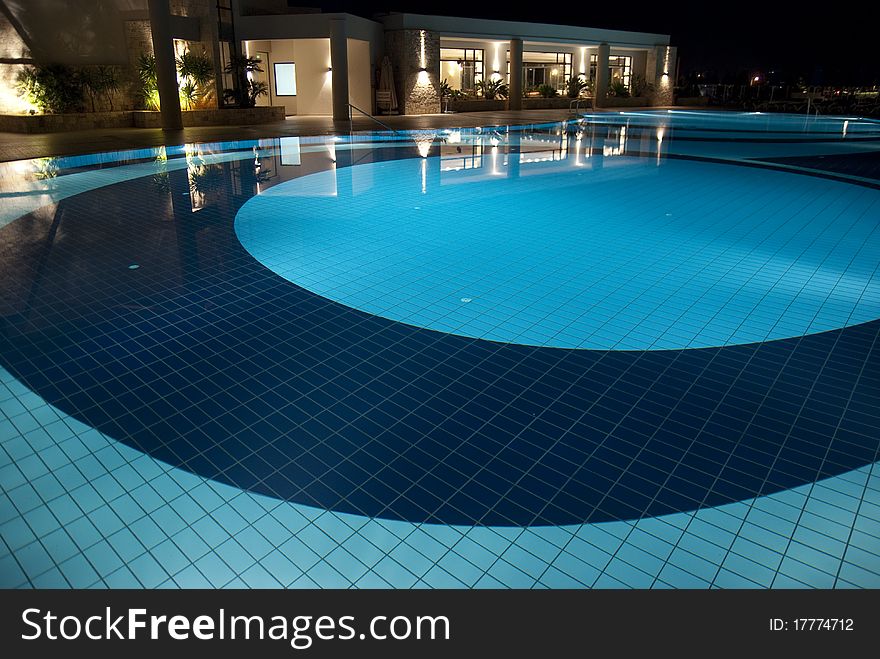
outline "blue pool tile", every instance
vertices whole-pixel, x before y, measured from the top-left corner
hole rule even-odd
[[[118,553],[108,541],[104,540],[100,540],[83,551],[83,555],[87,558],[89,562],[98,572],[103,579],[115,572],[124,565],[124,561],[120,557]]]
[[[87,560],[81,555],[77,555],[59,564],[58,568],[73,588],[86,588],[95,582],[98,578],[98,574]]]
[[[657,579],[668,585],[669,587],[683,589],[704,589],[709,587],[710,581],[701,578],[695,575],[690,569],[691,565],[684,566],[689,569],[683,569],[671,563],[666,563],[661,571],[657,574]],[[711,576],[714,577],[714,570]]]
[[[145,553],[127,564],[144,587],[149,588],[155,588],[167,580],[168,576],[167,572],[157,560],[151,554]]]
[[[321,557],[301,540],[298,536],[289,539],[278,548],[298,569],[306,572],[320,561]]]
[[[59,589],[64,588],[70,588],[71,584],[58,567],[54,567],[36,577],[32,581],[32,587],[37,588]]]
[[[193,564],[174,575],[174,581],[179,588],[208,588],[215,587],[211,581],[197,569],[197,567]]]
[[[172,540],[168,539],[153,547],[150,551],[151,554],[163,568],[169,574],[173,576],[190,564],[190,560]]]
[[[829,573],[822,569],[817,568],[815,565],[806,563],[801,560],[794,558],[795,554],[788,554],[780,565],[778,570],[779,574],[792,578],[806,585],[816,588],[821,588],[825,589],[833,587],[840,561],[837,561],[833,573]],[[773,587],[784,587],[775,581],[774,580]]]
[[[322,561],[317,564],[309,572],[309,579],[319,588],[347,588],[351,586],[351,581],[327,563]]]
[[[422,577],[422,581],[431,588],[446,589],[452,589],[467,587],[469,584],[444,569],[436,563],[432,569]]]
[[[13,552],[33,542],[37,537],[29,525],[23,517],[15,517],[0,525],[0,536]]]
[[[174,543],[178,548],[189,560],[194,562],[199,558],[203,556],[210,551],[210,547],[203,541],[197,533],[188,527],[186,527],[171,537]]]
[[[393,587],[390,584],[374,572],[368,572],[354,584],[354,587],[361,589],[389,589]]]
[[[389,556],[385,556],[372,570],[395,588],[410,588],[418,581],[418,577],[411,571]]]
[[[209,552],[193,563],[193,564],[210,583],[212,587],[216,588],[223,587],[235,577],[235,573],[230,568],[216,553]]]
[[[486,575],[491,577],[506,588],[531,588],[535,583],[537,579],[517,567],[502,559],[498,559],[487,572]]]
[[[532,268],[512,283],[515,296],[494,289],[490,259],[448,257],[433,249],[423,290],[402,279],[400,256],[369,254],[359,305],[385,305],[385,319],[360,313],[289,285],[252,262],[237,240],[234,212],[207,207],[198,216],[214,213],[213,256],[188,271],[185,290],[165,285],[162,272],[177,272],[174,249],[138,270],[144,289],[116,275],[71,292],[45,285],[35,292],[47,329],[53,325],[53,306],[68,309],[64,331],[33,332],[1,351],[0,386],[0,561],[16,586],[147,587],[211,586],[576,587],[837,587],[877,584],[880,477],[873,468],[880,417],[874,409],[878,289],[862,285],[876,269],[868,257],[875,239],[869,222],[850,223],[845,242],[823,240],[787,254],[802,236],[783,223],[760,251],[745,238],[790,211],[788,196],[798,189],[820,209],[838,194],[843,214],[873,216],[873,189],[792,174],[718,164],[710,168],[685,160],[662,168],[673,187],[691,179],[684,170],[717,173],[719,186],[753,183],[765,192],[719,209],[725,218],[741,214],[724,241],[676,244],[684,224],[700,217],[690,198],[667,202],[687,211],[645,225],[657,238],[646,253],[614,240],[580,278],[606,271],[590,290],[601,299],[583,314],[566,305],[581,285],[540,241],[527,244]],[[99,187],[69,183],[71,215],[119,202],[134,233],[143,219],[119,191],[149,207],[156,192],[136,194],[153,163],[128,164],[76,172],[108,178]],[[316,270],[296,282],[313,289],[337,282],[329,297],[345,296],[352,264],[337,263],[338,245],[316,249]],[[127,245],[113,240],[99,213],[88,213],[87,231],[97,259],[72,250],[61,255],[100,265],[103,252],[127,253]],[[490,213],[455,247],[467,250],[503,230],[514,253],[518,235]],[[694,305],[692,288],[677,294],[676,277],[701,277],[700,264],[718,273]],[[830,208],[807,217],[803,235],[826,225],[824,236],[844,235]],[[413,325],[437,323],[448,331],[500,340],[490,344],[387,322],[397,314]],[[547,344],[579,345],[584,339],[632,353],[542,349]],[[375,148],[375,167],[406,168],[409,164]],[[639,223],[657,209],[654,201],[614,221]],[[272,187],[251,208],[307,183]],[[607,222],[584,235],[606,241],[617,225]],[[633,287],[636,264],[654,283],[643,291]],[[273,236],[273,259],[290,256],[282,236]],[[541,223],[559,215],[560,199],[542,209]],[[782,337],[795,338],[720,349],[705,347]],[[617,162],[633,174],[645,163],[635,156]],[[393,216],[362,225],[374,233]],[[852,299],[868,321],[857,326]],[[633,295],[632,304],[614,306],[620,295]],[[254,155],[222,153],[230,162]],[[144,306],[129,310],[133,292]],[[389,231],[399,248],[405,234]],[[185,173],[185,157],[170,168]],[[774,177],[792,186],[766,186]],[[135,379],[115,376],[139,368]],[[632,256],[631,266],[608,267]],[[363,240],[350,245],[364,257]]]
[[[339,547],[328,554],[325,558],[326,562],[332,566],[350,582],[353,583],[359,580],[367,571],[368,567],[357,557],[342,547]]]
[[[272,575],[283,586],[287,586],[302,575],[303,571],[298,567],[280,550],[274,550],[260,561],[260,565]]]
[[[275,578],[267,571],[258,565],[254,565],[241,575],[241,587],[256,588],[276,588],[280,585],[279,580]],[[235,581],[228,583],[226,588],[234,587]]]
[[[26,574],[21,568],[15,558],[11,555],[7,555],[0,558],[0,587],[5,588],[16,588],[28,584],[28,579]]]
[[[43,535],[41,541],[45,549],[56,564],[60,564],[70,558],[79,554],[79,549],[66,530],[58,528],[50,533]]]

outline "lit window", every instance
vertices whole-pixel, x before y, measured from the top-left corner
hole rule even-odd
[[[275,92],[277,96],[296,96],[296,85],[295,64],[292,62],[280,62],[274,64]]]

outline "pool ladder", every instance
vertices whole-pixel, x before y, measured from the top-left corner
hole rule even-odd
[[[350,132],[353,132],[353,111],[356,111],[367,117],[385,129],[393,133],[398,132],[369,113],[362,110],[349,102],[349,116]]]
[[[592,98],[578,98],[572,100],[569,105],[569,115],[575,115],[579,114],[580,110],[580,103],[589,103],[592,108]]]

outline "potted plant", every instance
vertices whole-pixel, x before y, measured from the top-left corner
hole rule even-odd
[[[509,92],[508,85],[499,78],[494,80],[490,79],[483,79],[476,84],[477,89],[485,100],[503,99],[507,99]]]
[[[235,89],[224,89],[224,100],[234,102],[239,108],[251,108],[255,106],[257,98],[268,93],[268,86],[265,82],[253,80],[251,74],[255,72],[263,72],[260,58],[236,55],[231,58],[225,69],[226,73],[231,73],[239,83]]]
[[[586,89],[587,92],[590,88],[590,83],[585,80],[583,74],[579,74],[575,75],[571,75],[566,82],[567,97],[573,99],[580,97]]]

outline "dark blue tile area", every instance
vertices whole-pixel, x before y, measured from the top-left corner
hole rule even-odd
[[[185,172],[168,172],[169,189],[156,188],[148,178],[122,183],[61,201],[54,212],[62,236],[50,241],[47,229],[29,244],[15,244],[1,256],[12,294],[3,309],[1,361],[15,376],[64,411],[126,443],[191,472],[271,496],[340,511],[409,521],[504,525],[557,524],[635,518],[716,505],[785,489],[854,468],[875,460],[880,419],[871,408],[880,393],[876,344],[880,321],[790,340],[715,349],[645,352],[578,351],[485,342],[416,328],[358,312],[314,295],[272,274],[243,251],[231,229],[236,210],[255,192],[255,173],[239,162],[219,165],[227,185],[195,213]],[[32,215],[16,222],[38,224]]]
[[[826,171],[827,172],[880,180],[880,150],[857,153],[820,155],[808,156],[791,156],[772,158],[762,158],[764,161]]]

